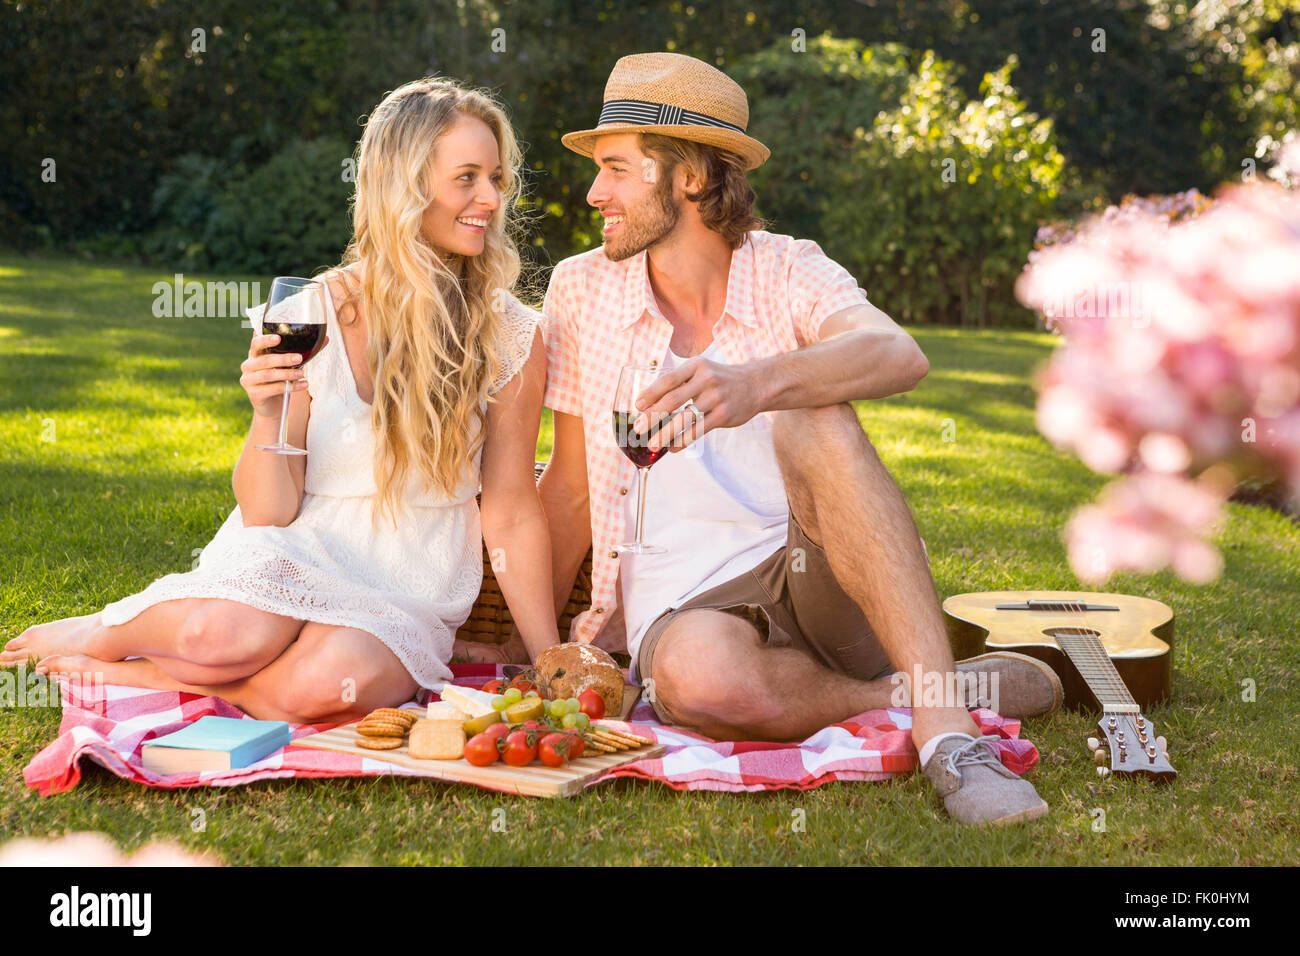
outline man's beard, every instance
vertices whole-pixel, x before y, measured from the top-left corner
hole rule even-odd
[[[625,215],[621,230],[622,235],[614,240],[605,240],[604,253],[610,261],[618,262],[634,256],[660,240],[674,229],[679,219],[679,212],[671,197],[671,179],[663,176],[656,184],[652,199],[646,205],[645,216],[639,214],[635,222]]]

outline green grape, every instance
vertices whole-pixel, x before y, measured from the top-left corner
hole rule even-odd
[[[511,704],[519,702],[523,698],[523,694],[518,687],[510,687],[505,690],[502,695],[507,702]]]
[[[578,717],[586,715],[572,714],[566,714],[562,720],[562,726],[563,728],[572,730],[581,729],[579,724]]]
[[[524,694],[524,698],[540,698],[540,693],[535,690],[531,690]]]
[[[579,713],[567,715],[576,720],[576,728],[583,731],[587,730],[590,725],[590,719],[587,714],[579,712]]]
[[[505,696],[501,695],[494,695],[490,701],[490,706],[497,711],[503,711],[509,706],[509,702]]]
[[[568,713],[575,714],[580,711],[580,702],[576,697],[572,697],[567,700]]]

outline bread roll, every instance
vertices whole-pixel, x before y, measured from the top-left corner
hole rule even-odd
[[[564,643],[548,648],[538,655],[534,665],[538,677],[543,686],[549,686],[552,696],[565,698],[576,697],[589,688],[596,690],[604,700],[606,716],[617,719],[622,711],[624,681],[622,671],[608,654],[600,648],[581,643]]]

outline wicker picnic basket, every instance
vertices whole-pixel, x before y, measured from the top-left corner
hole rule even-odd
[[[485,545],[483,551],[483,581],[481,591],[468,619],[457,632],[456,638],[472,642],[502,644],[508,641],[513,621],[497,581]],[[590,548],[578,573],[567,604],[558,622],[559,635],[562,641],[567,641],[571,622],[576,615],[590,606],[593,563]],[[535,462],[535,478],[540,479],[547,462]]]

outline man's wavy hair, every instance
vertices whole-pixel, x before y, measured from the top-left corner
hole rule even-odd
[[[660,183],[667,183],[678,166],[684,165],[693,170],[705,184],[694,193],[688,193],[686,199],[697,203],[702,222],[709,228],[719,233],[733,250],[740,247],[750,231],[764,228],[769,224],[752,213],[756,196],[748,181],[742,160],[738,155],[703,143],[651,133],[639,133],[640,150],[656,161]]]

